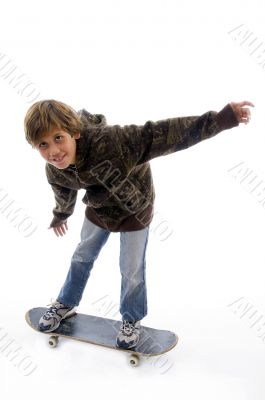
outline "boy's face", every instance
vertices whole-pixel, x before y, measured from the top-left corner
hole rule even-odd
[[[76,139],[80,139],[80,133],[75,133],[72,137],[69,133],[57,128],[53,128],[50,132],[42,136],[40,140],[36,145],[36,148],[44,159],[50,164],[54,166],[59,169],[63,169],[67,168],[71,164],[75,164],[76,158]]]

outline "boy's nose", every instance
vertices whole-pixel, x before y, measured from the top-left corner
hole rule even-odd
[[[49,151],[49,157],[55,157],[60,154],[59,148],[58,150],[56,147],[57,146],[50,146]]]

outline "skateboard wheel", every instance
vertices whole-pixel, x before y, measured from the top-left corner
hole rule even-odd
[[[52,336],[49,338],[49,342],[48,342],[51,348],[52,347],[56,347],[58,344],[58,337],[56,336]]]
[[[137,354],[134,354],[130,355],[129,361],[130,365],[134,367],[138,366],[140,359],[139,361],[139,356]]]

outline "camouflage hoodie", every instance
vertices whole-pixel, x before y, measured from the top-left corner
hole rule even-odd
[[[85,189],[85,194],[82,200],[86,205],[86,215],[88,219],[98,226],[113,232],[139,230],[149,225],[152,219],[155,194],[149,160],[153,158],[166,155],[189,147],[203,140],[214,136],[223,130],[235,127],[239,124],[231,106],[227,104],[219,113],[212,111],[207,112],[200,116],[192,116],[166,119],[155,122],[149,120],[143,125],[126,125],[122,127],[118,125],[107,125],[105,117],[99,114],[92,115],[84,109],[79,111],[83,125],[80,138],[76,142],[77,146],[76,155],[76,164],[61,170],[47,163],[46,168],[47,179],[54,192],[56,205],[53,211],[54,216],[51,226],[55,226],[60,220],[65,220],[73,213],[79,189]]]

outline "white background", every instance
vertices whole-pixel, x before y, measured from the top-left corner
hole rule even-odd
[[[261,198],[231,172],[240,163],[265,185],[264,136],[264,97],[265,69],[258,63],[264,59],[264,6],[262,1],[175,1],[171,0],[35,1],[6,1],[0,7],[0,52],[34,83],[40,99],[53,98],[67,103],[76,109],[86,108],[90,113],[104,113],[109,124],[142,124],[147,121],[179,116],[198,115],[210,110],[220,111],[229,101],[251,100],[255,105],[251,123],[224,132],[187,150],[151,161],[156,191],[156,218],[153,222],[147,253],[147,268],[149,313],[144,321],[145,325],[175,331],[180,338],[178,346],[166,355],[170,369],[166,374],[159,363],[144,361],[136,370],[127,366],[125,354],[72,341],[64,341],[54,350],[49,349],[44,336],[31,330],[25,322],[24,315],[29,308],[46,305],[57,295],[67,272],[71,255],[78,241],[84,212],[81,193],[66,236],[59,239],[47,228],[52,217],[53,195],[44,175],[44,161],[24,140],[23,120],[30,103],[4,77],[4,72],[0,77],[1,125],[1,164],[0,189],[37,225],[37,230],[29,237],[12,224],[3,210],[0,215],[1,259],[0,297],[1,301],[0,332],[30,357],[37,369],[27,377],[4,351],[0,352],[1,398],[8,399],[18,395],[28,399],[64,398],[71,399],[76,396],[104,398],[146,398],[213,399],[254,400],[265,399],[264,373],[265,343],[260,337],[265,319],[264,264],[265,210]],[[119,234],[113,234],[99,256],[78,311],[104,316],[109,305],[118,309],[120,280],[118,263],[119,251]],[[239,35],[230,32],[241,25],[263,46],[251,56],[252,49],[240,44]],[[250,307],[261,323],[250,329],[251,312],[243,318],[243,308],[236,310],[232,303],[238,304],[239,297]],[[163,241],[157,227],[164,220],[173,233]]]

